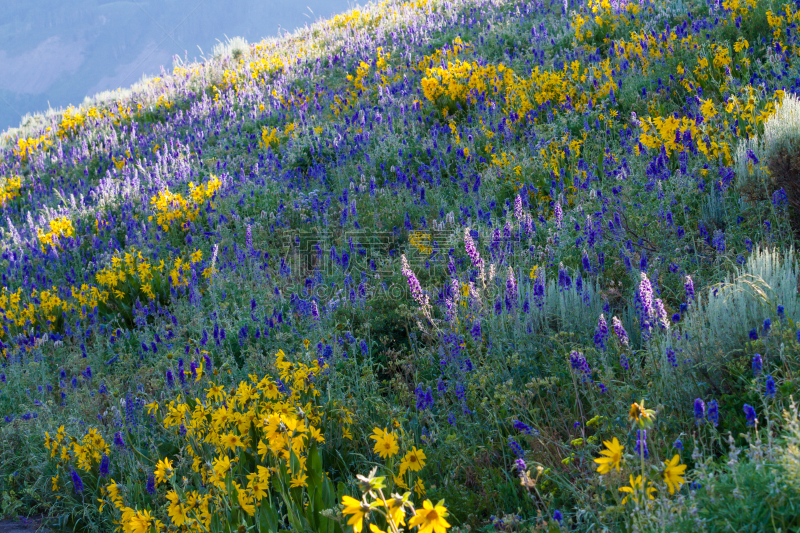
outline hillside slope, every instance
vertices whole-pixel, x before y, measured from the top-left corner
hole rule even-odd
[[[797,255],[799,123],[797,5],[764,1],[527,2],[511,0],[386,0],[256,45],[232,44],[219,59],[177,66],[173,73],[66,112],[36,117],[23,131],[5,137],[0,155],[3,277],[0,394],[3,515],[45,512],[54,528],[89,531],[319,531],[462,530],[759,531],[798,528],[800,430],[794,405],[800,349]]]

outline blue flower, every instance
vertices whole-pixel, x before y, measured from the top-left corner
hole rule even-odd
[[[748,426],[752,426],[756,423],[757,419],[756,413],[754,408],[750,404],[745,404],[743,408],[744,413],[746,416]]]
[[[561,524],[563,520],[563,516],[561,512],[559,510],[555,510],[553,516],[553,520]]]
[[[754,327],[749,333],[749,336],[750,340],[754,341],[758,340],[758,336],[757,331]]]
[[[519,458],[524,458],[524,452],[522,448],[519,443],[514,440],[513,437],[509,436],[508,443],[514,454]]]
[[[673,447],[679,450],[683,450],[683,444],[681,440],[677,438],[673,444]]]
[[[767,375],[765,379],[766,379],[765,384],[765,396],[770,397],[774,396],[776,392],[776,387],[774,379],[771,375]]]
[[[705,404],[702,399],[698,398],[694,401],[694,414],[697,424],[701,423],[705,417]]]
[[[78,473],[74,470],[70,473],[73,484],[74,489],[77,494],[83,493],[84,488],[83,483]]]
[[[719,412],[717,400],[713,399],[708,404],[707,414],[707,418],[710,423],[715,427],[717,427],[719,422]]]
[[[763,367],[763,363],[762,358],[760,354],[756,353],[753,357],[752,362],[752,366],[753,376],[756,377],[761,373]]]

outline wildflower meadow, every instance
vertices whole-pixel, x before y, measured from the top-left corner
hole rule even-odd
[[[88,99],[80,106],[31,116],[0,137],[0,516],[39,517],[51,532],[535,532],[580,531],[747,532],[800,530],[800,301],[798,297],[800,209],[800,4],[782,0],[385,0],[253,45],[237,38],[221,44],[201,64],[176,57],[173,72]]]

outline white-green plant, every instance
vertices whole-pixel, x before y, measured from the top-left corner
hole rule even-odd
[[[762,336],[764,319],[777,320],[777,306],[782,305],[786,319],[800,320],[800,303],[797,298],[798,264],[795,251],[791,248],[782,252],[772,249],[756,250],[741,267],[732,272],[721,282],[698,294],[696,301],[691,303],[679,326],[670,333],[653,339],[649,347],[649,357],[654,373],[660,375],[665,394],[676,400],[697,393],[697,384],[707,380],[716,381],[732,356],[743,348],[750,331],[754,329]],[[678,366],[674,366],[667,356],[668,350],[674,350]],[[692,374],[694,379],[685,379]]]
[[[234,57],[243,54],[249,50],[249,44],[245,38],[236,36],[238,37],[228,38],[227,37],[225,42],[220,41],[212,48],[212,57],[217,58],[221,58]]]
[[[787,93],[782,102],[778,105],[774,114],[768,118],[764,125],[764,135],[741,139],[737,147],[735,166],[737,185],[742,191],[754,187],[763,187],[770,177],[767,168],[768,163],[778,154],[784,150],[796,153],[800,148],[800,97],[792,93]],[[756,164],[750,155],[751,151],[758,161]]]

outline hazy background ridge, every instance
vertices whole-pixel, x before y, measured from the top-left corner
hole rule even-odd
[[[280,28],[291,31],[306,24],[348,10],[352,0],[236,0],[223,2],[218,0],[0,0],[0,132],[18,126],[23,115],[49,109],[79,104],[87,97],[102,91],[131,86],[144,75],[160,75],[162,65],[169,73],[174,54],[200,59],[199,45],[208,58],[217,40],[240,35],[252,43],[264,37],[277,35]]]

